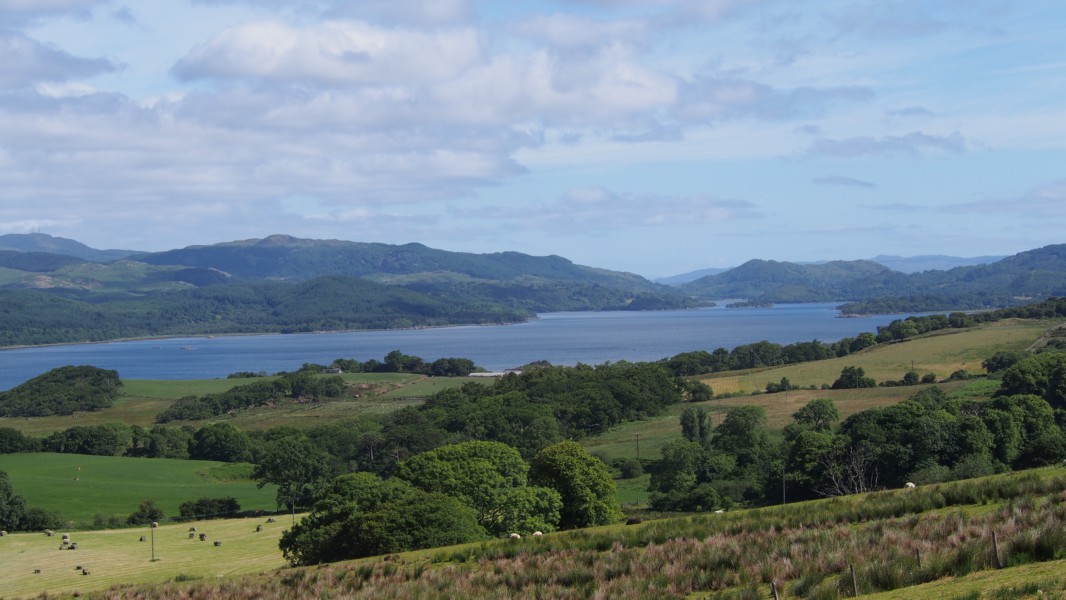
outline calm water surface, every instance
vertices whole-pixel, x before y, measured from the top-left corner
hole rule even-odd
[[[237,371],[272,372],[295,369],[306,362],[327,364],[338,358],[381,359],[393,349],[431,361],[444,357],[464,357],[489,370],[503,370],[541,359],[559,365],[590,364],[619,361],[653,361],[687,351],[727,348],[763,340],[784,344],[817,339],[828,342],[874,330],[899,316],[839,318],[832,304],[797,304],[758,309],[707,308],[656,312],[569,312],[544,314],[529,323],[499,326],[468,326],[415,330],[345,332],[333,333],[179,338],[28,348],[0,351],[0,390],[8,389],[50,369],[66,365],[88,365],[117,370],[124,379],[191,379],[218,378]]]

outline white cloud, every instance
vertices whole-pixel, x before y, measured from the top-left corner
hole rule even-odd
[[[333,21],[305,28],[297,28],[281,21],[257,21],[227,29],[191,52],[175,66],[175,73],[186,79],[214,78],[263,80],[286,83],[322,83],[330,85],[382,85],[431,82],[451,79],[483,58],[477,30],[466,28],[429,32],[406,29],[390,29],[355,21]]]
[[[878,186],[871,182],[850,177],[844,176],[823,176],[813,180],[814,184],[866,188],[875,188]]]
[[[915,155],[928,150],[952,153],[963,153],[966,148],[966,139],[957,132],[947,135],[928,134],[921,132],[911,132],[901,136],[889,135],[878,138],[866,136],[843,139],[822,138],[815,141],[807,153],[814,155],[849,157],[907,155]]]
[[[57,49],[45,46],[39,42],[24,35],[0,30],[0,90],[11,90],[24,88],[38,82],[49,82],[64,81],[78,77],[90,76],[113,71],[115,68],[108,60],[79,58]]]
[[[1011,198],[998,198],[958,204],[946,207],[945,211],[953,213],[960,211],[970,211],[985,214],[989,213],[1014,215],[1027,221],[1032,220],[1055,220],[1066,219],[1066,179],[1061,179],[1037,187],[1017,197]]]
[[[579,232],[588,233],[609,232],[627,228],[667,228],[679,226],[717,224],[761,216],[756,207],[748,201],[701,196],[675,196],[622,193],[599,187],[573,188],[554,202],[537,203],[531,207],[515,208],[504,206],[482,207],[456,213],[461,217],[477,216],[516,231],[529,230],[540,230],[557,235],[567,235]]]

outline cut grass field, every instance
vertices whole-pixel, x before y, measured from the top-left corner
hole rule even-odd
[[[135,511],[143,500],[152,499],[168,518],[178,516],[180,503],[205,497],[235,497],[243,510],[274,511],[276,488],[271,485],[260,489],[250,477],[252,465],[187,460],[89,456],[83,455],[41,453],[0,455],[0,470],[7,471],[12,487],[27,500],[27,505],[56,511],[77,526],[85,526],[91,523],[95,514],[127,516]]]
[[[934,373],[941,381],[957,370],[966,370],[972,374],[983,373],[981,362],[999,351],[1022,351],[1041,338],[1046,331],[1058,325],[1059,321],[1007,319],[1003,321],[961,330],[943,330],[897,343],[880,345],[845,357],[791,365],[741,373],[724,373],[707,376],[702,380],[711,386],[716,393],[747,393],[764,390],[768,382],[778,383],[783,376],[796,386],[805,387],[832,384],[846,365],[863,367],[866,375],[878,381],[900,380],[906,372],[913,369],[921,374]]]
[[[267,517],[208,521],[177,524],[162,524],[152,532],[148,527],[104,531],[70,532],[71,541],[78,544],[78,550],[60,550],[60,530],[52,538],[40,533],[11,534],[0,538],[0,599],[34,597],[43,592],[68,597],[72,594],[105,589],[118,584],[161,583],[178,578],[182,580],[200,579],[210,581],[234,575],[270,571],[286,564],[277,544],[283,531],[291,525],[289,518],[283,516],[268,524]],[[190,526],[207,535],[206,543],[187,537]],[[88,569],[91,573],[85,576],[77,567]],[[153,534],[156,561],[152,561]],[[262,525],[263,531],[256,532],[256,525]],[[214,541],[222,541],[222,546],[215,546]],[[141,536],[147,537],[145,542],[139,542]]]

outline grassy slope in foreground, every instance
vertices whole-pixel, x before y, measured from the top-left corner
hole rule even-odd
[[[235,497],[243,510],[275,510],[276,487],[270,485],[260,489],[250,477],[251,466],[205,461],[92,456],[68,454],[0,454],[0,470],[5,470],[15,491],[26,499],[27,505],[57,511],[66,519],[82,524],[90,524],[95,514],[126,516],[135,511],[143,500],[152,499],[167,517],[179,516],[178,506],[183,502],[204,497]]]
[[[314,568],[284,570],[271,575],[116,589],[99,596],[108,598],[261,599],[304,597],[382,598],[475,598],[592,597],[664,599],[769,597],[769,581],[777,581],[785,598],[843,598],[851,596],[848,564],[855,564],[861,594],[894,588],[908,592],[907,598],[953,598],[956,583],[979,577],[990,588],[1015,585],[1027,573],[1043,577],[1049,572],[1040,567],[1064,558],[1066,473],[1060,466],[974,480],[729,513],[650,521],[634,526],[621,525],[399,554],[391,560],[371,558]],[[992,531],[998,535],[1001,558],[1009,568],[994,572],[989,543]],[[102,561],[98,570],[119,569],[125,564]],[[915,550],[921,553],[922,566],[916,565]],[[101,589],[94,581],[83,589]]]

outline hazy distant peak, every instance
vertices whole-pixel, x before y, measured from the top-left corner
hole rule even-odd
[[[108,262],[140,253],[132,250],[97,250],[75,240],[50,235],[42,233],[29,233],[27,234],[8,234],[0,235],[0,250],[10,250],[22,252],[37,252],[60,255],[69,256],[92,262]]]
[[[893,255],[880,255],[869,260],[885,266],[891,269],[905,273],[914,273],[935,270],[948,270],[962,266],[971,266],[994,263],[1006,258],[1003,256],[982,256],[969,258],[943,255],[922,255],[910,257],[904,257]]]

